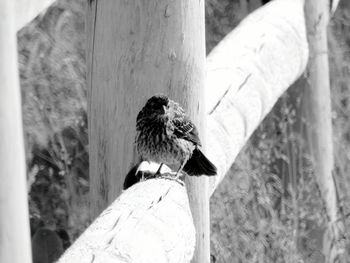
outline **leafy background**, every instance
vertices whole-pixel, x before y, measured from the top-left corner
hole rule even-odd
[[[88,225],[88,148],[85,73],[85,9],[83,0],[59,0],[18,33],[18,46],[28,173],[27,177],[34,261],[39,262],[53,262]],[[321,239],[327,220],[313,171],[313,163],[307,152],[303,134],[305,124],[302,119],[303,110],[302,93],[308,87],[307,78],[302,76],[282,97],[241,152],[231,170],[211,199],[211,253],[213,262],[323,262]],[[329,25],[329,55],[330,59],[335,156],[335,176],[338,187],[342,221],[345,227],[342,243],[344,254],[339,262],[350,262],[349,223],[350,200],[347,189],[350,189],[350,148],[350,73],[349,69],[350,61],[350,2],[343,0]],[[206,43],[208,52],[250,12],[262,5],[261,0],[206,0]],[[44,261],[40,257],[45,250],[48,256]]]

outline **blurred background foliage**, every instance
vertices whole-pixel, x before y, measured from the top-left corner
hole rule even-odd
[[[47,262],[52,262],[89,224],[88,213],[88,171],[87,98],[85,80],[86,69],[85,60],[85,13],[84,0],[60,0],[18,33],[18,46],[28,173],[28,188],[34,261],[41,262],[34,257],[44,251],[52,256]],[[305,124],[302,117],[303,105],[302,99],[303,91],[307,86],[307,76],[303,76],[284,94],[241,152],[231,170],[211,199],[211,243],[212,262],[323,262],[321,238],[327,221],[322,200],[313,173],[313,161],[308,157],[303,134]],[[344,254],[340,262],[350,262],[349,228],[350,198],[348,193],[350,188],[350,70],[350,1],[342,0],[329,25],[329,51],[331,75],[335,160],[334,177],[338,187],[340,209],[345,230],[343,242]],[[208,52],[248,14],[262,5],[262,0],[206,0],[206,43]]]

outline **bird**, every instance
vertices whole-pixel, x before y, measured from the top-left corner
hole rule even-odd
[[[191,176],[197,176],[204,175],[211,176],[216,175],[217,169],[213,163],[209,161],[200,149],[201,144],[196,126],[193,123],[180,105],[163,94],[157,94],[148,99],[146,103],[137,116],[136,121],[136,133],[135,142],[137,152],[143,161],[154,162],[160,164],[159,171],[164,163],[173,169],[177,169],[176,176],[178,178],[182,171]]]

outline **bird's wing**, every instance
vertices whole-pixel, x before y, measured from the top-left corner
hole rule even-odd
[[[196,145],[202,146],[198,135],[198,132],[195,126],[189,119],[186,115],[181,117],[177,117],[172,120],[172,122],[174,126],[174,132],[173,134],[178,138],[184,139],[192,142]]]

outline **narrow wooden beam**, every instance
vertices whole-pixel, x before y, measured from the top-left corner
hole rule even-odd
[[[0,262],[23,263],[31,263],[31,254],[29,232],[29,223],[26,182],[26,170],[25,161],[21,109],[21,104],[19,82],[19,76],[17,66],[17,50],[14,1],[10,0],[2,0],[0,3],[0,75],[1,82],[0,95]]]

